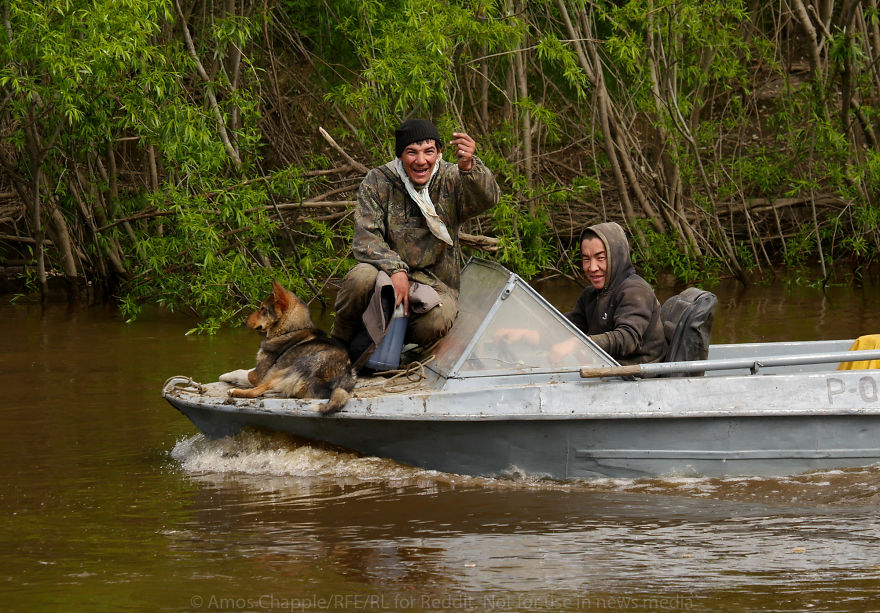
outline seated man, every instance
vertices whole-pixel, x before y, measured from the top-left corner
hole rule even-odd
[[[362,317],[372,297],[380,270],[388,275],[395,297],[395,306],[402,304],[408,318],[407,341],[427,348],[447,332],[456,317],[460,282],[458,229],[462,222],[483,212],[497,204],[500,192],[493,174],[475,154],[475,141],[463,131],[454,133],[450,144],[456,148],[457,164],[447,162],[441,158],[442,142],[437,128],[428,120],[412,119],[404,122],[395,132],[395,160],[369,172],[359,186],[355,217],[353,256],[359,262],[343,279],[335,304],[336,314],[332,335],[348,345],[363,326]],[[438,294],[428,304],[435,305],[424,313],[410,312],[411,291],[417,284],[431,288]]]
[[[612,222],[590,226],[580,234],[582,268],[590,284],[581,294],[566,317],[618,362],[625,365],[663,361],[667,350],[667,345],[660,316],[660,304],[649,284],[635,272],[631,259],[629,243],[621,226]],[[551,359],[557,361],[577,345],[571,339],[557,344],[551,350]]]

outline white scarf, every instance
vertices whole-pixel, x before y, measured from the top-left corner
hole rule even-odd
[[[426,220],[429,229],[436,237],[449,245],[453,245],[453,241],[445,225],[437,213],[434,205],[430,197],[428,186],[431,181],[438,171],[440,164],[439,156],[434,165],[431,176],[421,189],[415,189],[399,158],[395,159],[395,167],[406,188],[407,192],[418,205]]]

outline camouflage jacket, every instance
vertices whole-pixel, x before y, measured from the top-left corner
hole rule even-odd
[[[451,247],[432,234],[419,207],[407,193],[403,183],[394,168],[394,160],[369,172],[360,185],[355,213],[355,229],[353,243],[353,255],[357,261],[371,264],[390,275],[401,270],[406,271],[412,280],[436,287],[443,286],[458,294],[460,271],[458,258],[459,248],[458,228],[462,222],[479,214],[498,203],[500,191],[492,172],[475,156],[472,171],[460,171],[457,165],[438,158],[439,169],[429,183],[430,195],[439,216],[446,225],[453,240]]]

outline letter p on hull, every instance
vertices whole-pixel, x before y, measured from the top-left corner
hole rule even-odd
[[[845,393],[845,385],[842,379],[834,377],[829,377],[827,380],[827,391],[829,404],[833,404],[834,395],[835,396]]]

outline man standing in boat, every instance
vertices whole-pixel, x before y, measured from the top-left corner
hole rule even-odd
[[[500,190],[493,174],[475,154],[476,142],[464,132],[454,132],[449,144],[455,148],[457,163],[448,163],[441,158],[442,140],[434,123],[421,119],[411,119],[402,123],[395,133],[395,159],[368,172],[358,190],[352,252],[358,262],[343,279],[335,304],[336,315],[332,335],[348,346],[363,327],[362,318],[374,293],[380,271],[388,276],[394,292],[395,306],[402,304],[408,319],[406,340],[426,348],[448,332],[456,316],[460,283],[458,228],[462,222],[491,208],[499,201]],[[422,313],[410,308],[411,300],[417,288],[433,290],[436,294],[418,302],[429,307]]]
[[[590,284],[579,296],[573,308],[565,316],[620,364],[637,364],[663,361],[668,348],[660,315],[661,306],[652,288],[636,271],[632,263],[629,243],[622,227],[616,223],[610,222],[590,226],[583,230],[580,237],[582,268]],[[550,353],[551,361],[557,360],[578,346],[577,338],[554,345]]]

